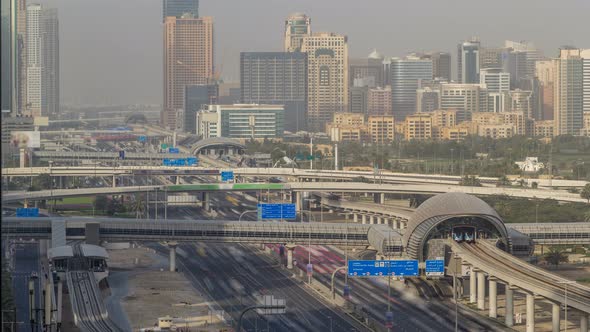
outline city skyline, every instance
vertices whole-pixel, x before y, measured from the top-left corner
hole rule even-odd
[[[375,48],[386,57],[403,56],[413,51],[444,51],[452,53],[452,74],[456,74],[456,45],[474,35],[479,36],[483,47],[502,47],[505,40],[530,40],[547,56],[553,57],[558,55],[558,47],[569,44],[584,48],[584,25],[590,25],[582,20],[584,10],[590,10],[590,3],[583,1],[556,4],[549,1],[536,2],[535,6],[501,0],[497,7],[475,5],[462,0],[449,7],[482,12],[451,26],[443,22],[454,21],[459,18],[443,5],[431,2],[419,6],[431,7],[435,17],[412,4],[405,4],[402,11],[391,12],[393,4],[378,2],[364,9],[351,2],[340,3],[339,14],[332,12],[334,3],[327,1],[317,4],[307,1],[280,5],[267,0],[248,5],[239,3],[232,4],[235,10],[226,10],[228,2],[200,1],[199,15],[214,17],[216,22],[215,39],[216,65],[226,82],[237,82],[239,78],[239,53],[243,51],[283,51],[284,18],[295,12],[302,12],[311,18],[314,32],[327,31],[348,36],[351,58],[365,57]],[[74,3],[58,0],[49,0],[40,2],[59,9],[62,28],[60,39],[62,66],[62,96],[64,103],[87,104],[162,104],[162,73],[159,69],[162,63],[161,38],[162,1],[131,1],[118,2],[103,1],[99,5],[85,0]],[[535,21],[525,26],[519,24],[520,16],[526,14],[546,19],[562,10],[572,14],[572,19],[555,26]],[[403,33],[415,19],[422,23],[413,34]],[[346,15],[355,15],[359,20],[358,24],[347,24]],[[135,25],[125,25],[125,17],[132,14],[136,18]],[[96,62],[94,68],[86,68],[85,55]],[[103,31],[85,40],[80,37],[90,31]],[[501,12],[502,4],[510,3],[511,13]],[[108,25],[101,24],[100,17],[108,14],[110,18]],[[252,38],[254,31],[265,31],[261,38]],[[128,36],[136,36],[136,42],[129,48]],[[502,24],[498,25],[494,15],[502,15]],[[115,61],[117,54],[113,50],[119,50],[120,61]],[[117,11],[112,10],[117,4]]]

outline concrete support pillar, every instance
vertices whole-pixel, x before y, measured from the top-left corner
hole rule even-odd
[[[53,286],[48,279],[45,283],[44,314],[44,324],[48,326],[50,326],[51,322],[52,310],[52,292]]]
[[[112,177],[112,186],[113,188],[116,187],[116,177],[114,174]]]
[[[398,221],[395,217],[393,220],[392,218],[392,228],[394,229],[398,229]]]
[[[358,214],[354,213],[356,214],[353,214],[353,219],[354,223],[358,223]]]
[[[379,204],[384,204],[385,196],[385,194],[383,193],[374,193],[373,195],[374,199],[374,203]]]
[[[171,272],[175,272],[176,270],[176,244],[168,244],[170,250],[169,267],[169,268]]]
[[[209,211],[210,209],[209,193],[207,192],[203,192],[202,195],[202,209],[206,210],[204,211]]]
[[[176,185],[180,185],[180,176],[176,176],[175,183]]]
[[[377,224],[382,224],[382,218],[380,217],[376,217]]]
[[[476,283],[477,271],[476,273],[472,267],[470,275],[470,298],[469,303],[476,303],[477,299],[476,288]]]
[[[349,214],[345,213],[344,216],[345,216],[345,220],[349,220]]]
[[[580,332],[588,332],[589,330],[588,325],[589,327],[589,322],[590,314],[583,312],[581,312],[580,325]]]
[[[56,320],[59,325],[62,321],[62,317],[63,297],[63,281],[59,280],[57,284],[57,315]]]
[[[361,215],[361,220],[362,224],[366,224],[367,220],[366,221],[367,217],[365,214],[364,214]]]
[[[485,310],[485,275],[483,271],[479,271],[477,274],[477,306],[479,310]]]
[[[389,219],[387,218],[383,218],[383,224],[388,225],[389,225]]]
[[[285,247],[287,250],[287,268],[289,269],[293,269],[293,255],[295,247],[294,245],[286,245]]]
[[[292,199],[292,203],[296,204],[295,205],[296,211],[301,211],[302,207],[301,202],[301,193],[299,192],[292,192],[291,195]]]
[[[489,317],[492,318],[497,318],[497,280],[491,277],[489,279]]]
[[[561,308],[559,303],[552,303],[552,332],[560,332],[560,312]]]
[[[374,224],[374,217],[375,216],[371,215],[369,217],[369,222],[371,225]]]
[[[533,294],[528,294],[527,292],[526,297],[526,332],[534,332],[535,330],[535,299]]]
[[[505,313],[505,325],[508,327],[512,327],[514,324],[514,293],[513,289],[510,288],[509,284],[505,285],[505,306],[506,308]]]

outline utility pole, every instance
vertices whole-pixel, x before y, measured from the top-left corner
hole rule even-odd
[[[314,137],[310,136],[310,170],[314,169],[313,168],[313,138]]]

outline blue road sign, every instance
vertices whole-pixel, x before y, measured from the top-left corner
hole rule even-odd
[[[139,142],[146,142],[147,140],[147,136],[141,135],[143,136],[139,136],[138,139]]]
[[[425,272],[426,276],[444,276],[444,260],[426,260],[425,263]]]
[[[363,277],[378,276],[385,276],[389,275],[394,276],[418,276],[418,260],[354,260],[349,262],[348,267],[349,276],[359,276]]]
[[[308,276],[312,276],[313,272],[313,264],[310,263],[306,265],[307,274]]]
[[[17,208],[16,211],[16,216],[19,217],[39,217],[39,208]]]
[[[169,147],[168,150],[169,153],[178,154],[180,152],[179,149],[180,148]]]
[[[187,159],[186,157],[186,162],[187,166],[194,166],[198,164],[198,158],[194,157],[188,157]]]
[[[234,180],[234,172],[232,171],[222,171],[221,174],[221,179],[224,183],[226,181],[230,181]]]
[[[123,160],[124,158],[125,160],[125,151],[123,150],[121,151],[119,151],[119,159]]]
[[[296,215],[295,204],[289,203],[261,203],[257,205],[259,219],[263,220],[268,219],[295,219]]]

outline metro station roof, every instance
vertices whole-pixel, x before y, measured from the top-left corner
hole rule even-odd
[[[202,149],[207,147],[218,146],[231,146],[238,147],[245,150],[246,146],[245,145],[236,140],[224,137],[214,137],[212,138],[202,139],[191,146],[191,149],[195,155],[197,153]]]
[[[86,244],[81,244],[80,246],[84,257],[95,257],[108,259],[109,256],[105,248],[99,246]]]
[[[403,240],[406,249],[409,255],[418,257],[423,244],[423,240],[436,225],[448,219],[455,217],[466,217],[473,216],[485,219],[492,223],[498,230],[504,239],[510,240],[508,232],[502,219],[495,210],[482,200],[474,196],[458,192],[441,194],[431,197],[419,206],[409,220],[405,231]]]
[[[56,259],[65,259],[73,257],[73,250],[71,246],[58,246],[60,247],[49,248],[47,253],[49,261]]]

